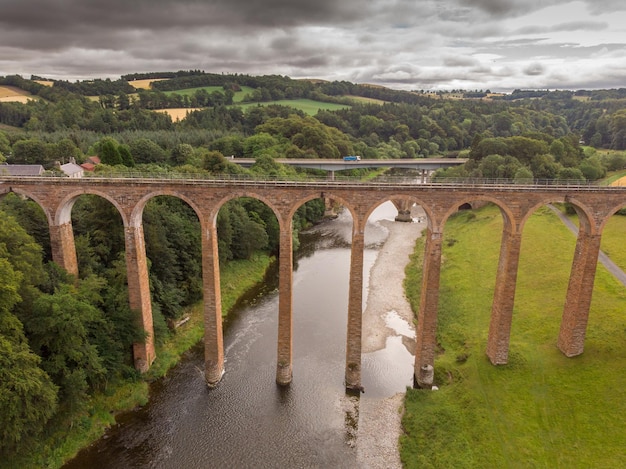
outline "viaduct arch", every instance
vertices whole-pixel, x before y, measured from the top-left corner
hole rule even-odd
[[[120,212],[124,225],[130,307],[137,312],[149,339],[134,346],[135,367],[146,372],[155,358],[152,324],[152,314],[141,212],[148,200],[161,195],[171,195],[185,200],[197,213],[201,225],[205,336],[205,378],[208,386],[216,386],[224,371],[224,359],[216,220],[219,209],[228,200],[239,197],[253,197],[265,202],[275,213],[280,227],[279,298],[276,382],[285,386],[292,380],[292,216],[299,206],[313,198],[330,198],[341,202],[353,215],[353,223],[347,322],[345,384],[348,389],[359,389],[361,384],[362,303],[364,235],[367,218],[380,203],[391,200],[399,206],[412,202],[420,204],[427,214],[421,300],[417,320],[414,378],[416,386],[429,388],[433,384],[443,229],[449,216],[470,201],[492,202],[499,207],[504,220],[486,352],[494,366],[507,362],[522,232],[525,221],[538,207],[549,203],[568,202],[574,206],[580,218],[580,225],[557,344],[568,358],[583,352],[588,317],[602,231],[607,220],[626,203],[626,187],[516,185],[376,183],[321,181],[284,181],[105,178],[32,178],[0,177],[0,196],[12,192],[31,198],[41,206],[48,220],[54,261],[71,273],[78,272],[70,214],[72,205],[79,195],[96,194],[108,199]]]

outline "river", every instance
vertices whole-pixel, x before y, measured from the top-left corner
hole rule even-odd
[[[358,396],[346,394],[344,384],[351,222],[349,215],[342,213],[337,219],[325,222],[301,234],[301,247],[294,259],[293,383],[286,388],[275,384],[278,301],[274,276],[255,293],[229,320],[224,329],[225,373],[217,388],[208,389],[203,378],[203,345],[195,346],[166,377],[151,385],[149,403],[141,409],[121,415],[104,437],[65,465],[64,469],[103,468],[349,468],[356,467],[359,409],[366,401],[388,398],[412,385],[413,357],[402,343],[402,336],[411,334],[411,326],[388,311],[388,326],[398,333],[389,338],[385,349],[363,355],[362,383],[366,392]],[[384,203],[372,214],[365,233],[366,245],[364,256],[364,302],[367,298],[369,272],[388,233],[381,220],[393,220],[397,212],[391,203]]]

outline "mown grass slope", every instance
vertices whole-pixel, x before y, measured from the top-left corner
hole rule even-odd
[[[527,221],[523,236],[508,365],[496,367],[490,364],[485,354],[491,304],[499,253],[502,223],[498,208],[488,207],[475,212],[463,212],[452,218],[445,227],[438,333],[441,349],[435,364],[437,391],[408,389],[403,423],[406,433],[401,438],[401,457],[406,468],[626,468],[626,353],[626,289],[598,265],[584,353],[579,357],[565,358],[556,345],[576,237],[547,208],[540,210]],[[414,308],[419,301],[419,280],[423,248],[419,245],[412,264],[407,270],[406,286]],[[614,217],[605,232],[606,246],[618,246],[626,227],[623,217]],[[626,251],[622,242],[620,251]]]

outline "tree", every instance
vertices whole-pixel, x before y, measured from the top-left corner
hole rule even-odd
[[[13,154],[11,159],[11,163],[28,164],[38,164],[47,165],[53,162],[49,161],[45,158],[46,149],[43,141],[36,139],[28,139],[26,140],[20,140],[14,143],[12,148]]]
[[[606,174],[606,170],[603,165],[599,157],[595,156],[585,159],[576,169],[580,170],[581,174],[588,180],[593,181],[603,178]]]
[[[551,155],[546,154],[544,155],[539,155],[533,158],[530,165],[530,168],[536,179],[555,179],[560,168]]]
[[[557,177],[560,180],[570,180],[585,181],[585,177],[579,168],[567,168],[563,168],[559,170]]]
[[[102,164],[113,166],[120,165],[122,164],[122,159],[118,148],[119,144],[114,138],[110,137],[105,137],[101,139],[97,147],[97,151],[100,158]]]
[[[23,277],[20,272],[15,270],[7,258],[0,257],[0,451],[12,449],[26,436],[38,434],[57,409],[57,389],[48,376],[39,366],[40,360],[30,349],[24,335],[21,322],[10,311],[21,299],[18,293]]]
[[[130,147],[131,154],[135,162],[144,164],[147,163],[165,163],[168,158],[166,151],[153,141],[146,138],[140,138],[130,143],[129,147]]]
[[[101,317],[102,313],[88,303],[80,299],[70,286],[66,286],[51,295],[43,294],[34,302],[32,312],[25,317],[24,322],[32,347],[42,358],[42,367],[59,387],[64,403],[71,408],[80,408],[85,402],[87,392],[97,384],[106,374],[96,345],[92,343],[93,333],[103,326],[105,322]]]
[[[118,149],[122,162],[123,165],[127,167],[133,167],[135,166],[135,162],[133,158],[129,148],[127,144],[121,144],[123,145],[119,145]]]
[[[172,164],[177,166],[181,166],[189,162],[194,153],[193,147],[189,144],[185,143],[181,143],[176,146],[172,151]]]
[[[30,350],[25,340],[11,341],[0,332],[0,451],[4,452],[15,448],[24,437],[38,435],[57,410],[57,389],[48,376],[39,366],[40,358]],[[5,322],[1,316],[9,314],[0,312],[0,322]]]
[[[72,159],[76,162],[80,162],[82,159],[82,153],[80,150],[72,140],[68,138],[64,138],[56,143],[55,153],[54,158],[55,161],[60,161],[64,163],[70,162]]]
[[[515,173],[514,178],[515,183],[521,184],[526,183],[532,183],[533,181],[533,175],[531,171],[527,168],[523,166],[520,166]]]
[[[269,149],[278,145],[279,144],[278,140],[268,133],[264,132],[260,132],[250,137],[246,138],[243,144],[243,153],[245,157],[251,158],[255,158]]]
[[[11,151],[11,148],[9,140],[6,135],[5,133],[0,131],[0,158],[6,157]]]
[[[203,158],[203,168],[213,174],[219,174],[223,173],[226,168],[228,164],[227,160],[221,152],[217,151],[209,151],[204,153]]]

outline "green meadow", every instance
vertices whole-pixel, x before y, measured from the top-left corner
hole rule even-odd
[[[245,111],[253,107],[273,105],[278,105],[290,107],[304,112],[309,115],[315,115],[320,110],[327,110],[331,111],[348,108],[350,105],[330,103],[308,99],[288,99],[272,101],[258,102],[249,102],[243,103],[243,99],[254,91],[254,88],[242,86],[240,91],[235,92],[233,99],[234,103]],[[199,87],[167,92],[167,94],[178,94],[191,96],[199,90],[203,90],[210,94],[215,91],[223,93],[224,89],[220,86],[207,86],[205,87]]]
[[[294,99],[263,102],[254,102],[237,105],[245,111],[253,107],[272,105],[278,105],[290,107],[300,110],[309,115],[315,115],[320,110],[334,111],[335,110],[349,108],[350,106],[342,104],[329,103],[307,99]]]
[[[621,468],[626,466],[626,290],[599,263],[597,270],[584,353],[574,358],[565,358],[556,345],[576,238],[547,207],[539,210],[526,222],[523,235],[508,364],[496,367],[490,364],[485,354],[492,300],[499,254],[502,218],[497,208],[489,206],[480,210],[460,212],[448,221],[445,228],[438,323],[440,350],[435,362],[435,383],[440,390],[407,390],[403,420],[404,433],[400,440],[402,462],[406,468]],[[619,265],[626,268],[626,255],[623,238],[626,228],[626,217],[614,216],[605,229],[602,246]],[[423,241],[419,240],[404,283],[415,311],[418,305],[423,251]]]
[[[186,95],[190,96],[200,90],[203,90],[210,94],[215,91],[222,93],[224,93],[224,90],[222,86],[206,86],[204,87],[198,87],[166,92],[166,94],[173,94]],[[242,101],[245,96],[253,92],[255,89],[247,86],[241,86],[241,90],[234,93],[233,102],[237,103]]]

